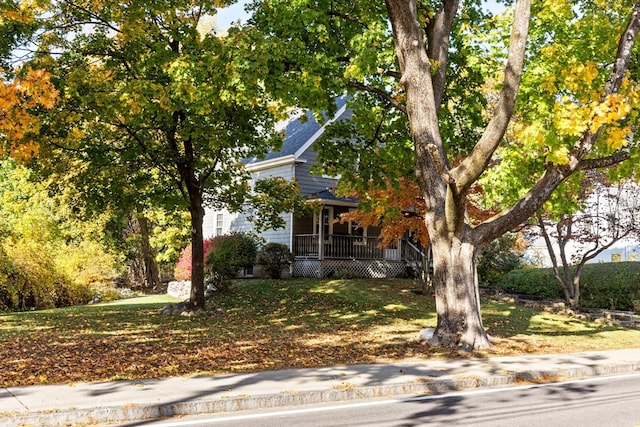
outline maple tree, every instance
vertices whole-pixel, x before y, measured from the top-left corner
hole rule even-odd
[[[402,178],[398,181],[400,185],[397,189],[390,185],[385,188],[373,189],[361,194],[355,192],[350,195],[358,198],[360,202],[357,209],[341,214],[340,221],[353,221],[364,227],[376,226],[381,228],[380,239],[381,245],[393,245],[408,232],[412,234],[415,240],[426,246],[429,241],[428,234],[424,222],[424,202],[420,197],[420,193],[417,183],[411,180]]]
[[[303,87],[306,94],[297,100],[317,110],[325,95],[351,94],[352,117],[339,142],[322,141],[317,148],[329,174],[340,174],[346,185],[361,186],[390,174],[393,180],[411,170],[415,173],[425,205],[425,223],[434,253],[434,283],[439,317],[431,345],[453,345],[469,350],[492,346],[481,319],[476,267],[478,248],[520,225],[543,206],[557,188],[587,170],[620,164],[617,174],[627,175],[636,163],[637,151],[630,132],[637,119],[638,88],[634,80],[627,77],[640,23],[640,3],[633,1],[540,1],[518,0],[497,17],[483,10],[481,2],[393,0],[342,4],[313,0],[292,2],[271,0],[255,2],[252,24],[261,43],[256,52],[269,54],[274,66],[292,81],[287,88],[292,93]],[[483,203],[499,212],[477,224],[469,221],[468,200],[477,197],[472,189],[480,184]]]
[[[534,234],[542,237],[548,252],[555,278],[561,287],[567,304],[572,307],[577,307],[580,302],[580,280],[586,264],[617,243],[625,239],[637,239],[640,235],[640,222],[638,216],[640,212],[640,187],[632,180],[623,180],[617,183],[610,183],[603,174],[591,173],[593,183],[586,183],[579,190],[579,196],[575,198],[581,205],[580,209],[574,212],[555,212],[536,213],[537,226],[533,228]]]
[[[217,9],[230,3],[223,1],[166,0],[159,3],[140,0],[124,3],[107,0],[98,2],[81,0],[46,3],[36,18],[40,29],[30,41],[37,48],[29,62],[47,68],[60,94],[60,101],[55,110],[42,116],[43,125],[37,131],[40,143],[47,146],[39,156],[58,169],[66,166],[78,179],[74,180],[77,189],[102,200],[121,199],[134,206],[160,206],[170,210],[185,209],[190,212],[192,253],[192,290],[190,302],[194,309],[204,309],[203,222],[204,206],[224,207],[232,211],[243,209],[246,205],[257,206],[255,218],[266,226],[278,225],[278,209],[289,202],[279,197],[275,208],[265,193],[296,197],[295,184],[275,180],[255,185],[256,191],[249,185],[250,177],[241,163],[242,158],[260,157],[281,144],[281,137],[274,131],[277,109],[272,97],[265,91],[263,71],[252,61],[250,46],[245,45],[239,31],[232,30],[224,36],[216,35],[212,25]]]
[[[7,155],[18,160],[28,160],[38,153],[39,145],[36,137],[40,124],[38,117],[33,110],[39,108],[52,109],[57,98],[58,93],[50,79],[50,75],[46,70],[26,67],[21,70],[9,81],[5,80],[6,75],[0,68],[0,156]]]
[[[37,27],[33,16],[40,8],[38,2],[26,2],[7,0],[0,3],[0,38],[3,42],[0,46],[0,156],[8,156],[21,161],[28,160],[38,153],[39,145],[36,137],[40,123],[36,113],[37,109],[52,109],[59,95],[52,82],[50,73],[38,65],[14,65],[18,60],[15,50],[31,36]]]

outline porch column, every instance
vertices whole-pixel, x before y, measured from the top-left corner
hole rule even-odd
[[[323,213],[324,207],[322,207],[319,212],[318,217],[318,252],[319,266],[318,277],[320,278],[324,277],[323,248]]]
[[[323,245],[324,238],[323,233],[323,216],[324,206],[323,208],[319,210],[318,219],[318,257],[320,261],[322,261],[324,256]]]

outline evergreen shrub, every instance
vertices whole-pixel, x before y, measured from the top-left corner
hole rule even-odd
[[[213,280],[216,287],[220,290],[225,289],[229,281],[237,276],[242,269],[250,269],[255,263],[258,250],[258,244],[254,236],[247,233],[235,232],[225,235],[217,236],[211,239],[210,247],[205,260],[205,266],[206,272]]]
[[[519,248],[518,239],[518,235],[514,233],[508,233],[481,247],[478,258],[477,267],[478,275],[480,283],[485,284],[489,284],[497,277],[507,272],[517,269],[522,266],[521,260],[522,252]]]
[[[263,246],[259,252],[256,260],[256,264],[262,267],[265,274],[272,279],[280,279],[283,270],[289,267],[293,261],[294,257],[287,245],[273,242]]]

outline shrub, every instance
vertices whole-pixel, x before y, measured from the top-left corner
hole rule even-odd
[[[174,280],[180,281],[191,280],[192,268],[192,247],[189,243],[181,252],[178,260],[174,269]],[[215,237],[204,240],[203,261],[206,261],[207,254],[208,254],[211,248],[211,244]]]
[[[57,270],[55,252],[45,245],[27,239],[20,239],[12,242],[12,245],[0,253],[0,305],[3,309],[16,310],[43,309],[87,303],[93,297],[93,292],[87,284],[75,282]]]
[[[256,264],[261,266],[267,276],[272,279],[277,279],[281,278],[281,274],[284,269],[289,267],[293,261],[294,257],[287,245],[279,243],[269,243],[261,248],[256,260]]]
[[[499,276],[505,273],[518,268],[521,264],[522,251],[518,249],[518,235],[513,233],[508,233],[482,247],[479,252],[477,268],[480,283],[489,284]]]
[[[178,281],[183,281],[191,279],[192,266],[192,249],[191,245],[187,245],[181,252],[178,260],[175,266],[174,271],[174,279]]]
[[[95,293],[90,287],[84,284],[76,283],[62,283],[58,285],[56,293],[56,307],[84,304],[88,303],[94,297]]]
[[[232,234],[217,236],[210,240],[210,248],[205,260],[205,267],[208,273],[214,280],[215,285],[221,290],[225,288],[228,283],[231,279],[235,278],[240,270],[250,268],[254,265],[256,258],[258,245],[254,237],[250,234],[239,232],[233,232]]]
[[[19,303],[19,298],[16,286],[18,271],[1,246],[0,247],[0,311],[13,310],[17,308]]]
[[[528,268],[514,270],[495,277],[491,284],[507,291],[512,292],[541,297],[547,299],[554,299],[563,298],[562,290],[554,275],[552,269],[548,268]]]
[[[632,303],[633,299],[640,299],[640,262],[624,262],[620,263],[602,263],[586,265],[581,277],[580,296],[579,306],[585,308],[615,309],[629,310],[633,308]],[[510,291],[538,296],[544,298],[560,299],[564,297],[560,286],[555,278],[551,268],[531,268],[511,271],[499,277],[493,282],[494,286]]]

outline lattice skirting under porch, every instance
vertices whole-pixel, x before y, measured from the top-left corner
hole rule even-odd
[[[300,277],[329,277],[333,276],[344,277],[385,278],[402,276],[406,274],[406,266],[401,261],[377,260],[342,260],[330,259],[326,260],[302,259],[296,259],[293,264],[292,272],[293,276]]]

